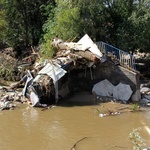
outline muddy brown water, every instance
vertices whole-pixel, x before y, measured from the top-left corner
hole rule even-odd
[[[144,110],[139,112],[129,112],[123,113],[119,115],[113,116],[99,117],[97,109],[105,106],[107,104],[94,104],[92,95],[88,93],[83,92],[70,97],[67,102],[62,102],[56,107],[42,111],[41,112],[42,108],[33,108],[27,105],[18,105],[19,107],[14,110],[6,110],[0,112],[0,150],[71,150],[72,146],[77,150],[132,150],[132,144],[129,138],[129,134],[136,128],[141,127],[140,135],[143,139],[146,146],[150,146],[150,111],[148,108],[144,108]]]

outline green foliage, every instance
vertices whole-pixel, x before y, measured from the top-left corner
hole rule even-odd
[[[51,15],[49,15],[49,18],[45,24],[44,23],[43,30],[45,31],[44,38],[45,43],[41,47],[42,55],[43,53],[45,58],[47,54],[50,58],[55,52],[54,48],[52,48],[51,43],[51,39],[56,36],[63,39],[64,40],[72,39],[78,35],[81,28],[80,27],[80,12],[78,8],[76,7],[71,7],[71,5],[70,4],[66,2],[66,3],[61,0],[57,1],[57,6],[54,10],[54,7],[51,12]]]
[[[47,18],[44,7],[47,3],[51,3],[52,5],[53,0],[41,0],[37,1],[21,0],[20,1],[16,0],[11,1],[7,0],[7,5],[5,6],[7,14],[8,27],[8,31],[7,33],[8,37],[8,41],[11,46],[19,45],[23,45],[27,46],[29,44],[34,45],[38,45],[39,41],[43,34],[42,27]]]
[[[136,102],[133,106],[133,111],[139,110],[140,107]]]
[[[53,47],[52,47],[50,39],[48,42],[48,39],[46,43],[40,45],[40,51],[42,55],[43,59],[49,59],[53,57],[56,52],[56,49]]]
[[[149,29],[150,25],[150,8],[149,1],[147,0],[143,1],[141,1],[136,7],[135,11],[134,11],[129,19],[129,22],[130,20],[132,24],[135,32],[134,37],[137,42],[134,44],[140,49],[145,49],[145,51],[149,51],[150,52],[149,48],[150,40],[150,33]]]
[[[148,51],[149,50],[150,36],[150,32],[148,28],[149,28],[150,24],[150,11],[149,7],[148,2],[147,0],[143,1],[139,1],[138,3],[134,3],[134,0],[131,6],[132,8],[129,14],[126,19],[127,20],[124,20],[117,30],[118,34],[118,39],[117,44],[120,45],[121,48],[132,52],[137,49],[144,49],[144,51]]]
[[[4,8],[5,2],[4,0],[0,0],[0,9],[1,7],[0,12],[0,31],[1,29],[0,36],[0,46],[1,46],[6,43],[5,42],[6,33],[8,25],[6,19],[6,12]]]
[[[54,9],[53,19],[51,16],[50,16],[47,22],[44,24],[43,28],[46,34],[44,35],[44,39],[47,40],[49,40],[56,36],[65,40],[70,39],[68,38],[73,38],[78,34],[80,25],[80,18],[79,9],[77,7],[73,8],[70,8],[70,6],[66,4],[66,7],[62,6],[65,4],[58,4],[58,7]]]
[[[66,0],[68,1],[60,0],[40,0],[36,1],[22,0],[0,0],[0,27],[1,31],[0,36],[0,44],[5,42],[11,46],[22,45],[26,46],[29,44],[34,45],[38,45],[40,40],[42,51],[45,55],[51,56],[55,53],[50,44],[51,39],[56,36],[64,40],[73,39],[77,36],[76,40],[80,39],[84,34],[88,34],[94,41],[102,41],[107,42],[116,46],[124,50],[133,51],[137,49],[141,49],[148,52],[150,43],[150,32],[149,28],[150,24],[150,9],[149,0],[112,0],[101,0],[103,1],[95,0]]]
[[[70,0],[66,1],[60,0],[56,0],[56,6],[51,13],[49,11],[49,18],[43,27],[44,31],[44,40],[49,41],[52,37],[57,36],[65,40],[75,38],[73,37],[78,36],[77,40],[87,33],[95,42],[101,40],[109,43],[115,45],[120,48],[127,51],[133,51],[137,49],[143,49],[148,50],[150,41],[149,42],[150,36],[148,28],[150,24],[149,14],[150,8],[149,10],[148,0],[143,1],[139,1],[132,0],[128,1],[124,0],[117,0],[113,1],[109,0],[105,0],[101,1],[97,0],[89,1],[91,0],[76,0],[74,1]]]
[[[76,1],[68,0],[70,1],[57,0],[56,3],[56,7],[50,12],[48,20],[46,22],[43,27],[44,33],[44,37],[45,45],[46,49],[45,49],[41,51],[46,51],[50,42],[50,41],[53,37],[57,37],[62,39],[65,41],[69,39],[70,40],[74,39],[76,36],[76,40],[80,39],[83,35],[87,33],[90,36],[95,40],[96,40],[97,33],[101,30],[98,26],[99,22],[100,24],[101,16],[98,15],[100,15],[102,8],[100,8],[104,5],[97,0],[92,1],[88,0],[82,0]],[[48,50],[52,52],[52,49]]]
[[[69,39],[70,38],[72,39],[73,38],[78,34],[80,27],[80,18],[79,9],[77,8],[67,8],[69,9],[64,9],[61,11],[57,10],[59,11],[57,15],[56,14],[57,25],[56,23],[53,31],[55,33],[56,33],[57,36],[64,39],[65,40]]]
[[[104,29],[105,27],[103,26],[105,21],[105,14],[104,10],[105,6],[104,7],[103,1],[96,0],[90,1],[92,0],[79,0],[75,2],[75,5],[80,9],[80,13],[81,27],[80,33],[82,36],[87,33],[94,41],[98,40],[102,40],[101,37],[101,32],[105,32]]]
[[[0,59],[0,78],[2,78],[6,80],[12,81],[16,81],[18,77],[17,74],[18,74],[18,70],[16,66],[17,66],[17,60],[16,60],[9,56],[1,54]]]

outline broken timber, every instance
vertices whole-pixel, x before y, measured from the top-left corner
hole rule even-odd
[[[100,78],[99,74],[103,74],[106,78],[109,73],[109,72],[106,71],[111,69],[110,65],[112,65],[112,61],[106,57],[101,52],[98,48],[96,44],[92,41],[88,35],[84,35],[78,42],[65,42],[62,40],[57,38],[53,38],[51,42],[52,46],[53,46],[58,49],[58,51],[55,56],[51,60],[47,60],[42,64],[35,65],[34,70],[28,73],[27,77],[30,77],[25,81],[30,81],[30,84],[28,83],[25,84],[24,95],[26,97],[31,101],[32,101],[33,105],[31,106],[39,106],[41,101],[43,103],[43,97],[50,100],[54,98],[55,103],[57,104],[59,98],[59,94],[61,97],[68,96],[66,95],[70,93],[68,92],[74,91],[70,88],[74,88],[73,82],[77,82],[72,78],[74,78],[74,74],[79,73],[75,70],[79,69],[83,76],[83,71],[85,75],[86,72],[87,81],[89,76],[86,71],[89,69],[91,77],[91,80],[96,79],[100,80]],[[107,60],[111,62],[108,67],[110,68],[108,69],[102,68],[101,64]],[[69,74],[64,77],[61,81],[60,79],[68,73]],[[33,50],[32,48],[33,54],[35,54],[34,48]],[[79,83],[77,83],[77,86],[80,86]],[[113,76],[112,73],[109,77]],[[64,79],[65,78],[65,82],[63,81]],[[111,73],[114,71],[110,71]],[[32,77],[32,73],[34,74]],[[97,67],[97,69],[94,68]],[[100,67],[101,71],[99,69]]]

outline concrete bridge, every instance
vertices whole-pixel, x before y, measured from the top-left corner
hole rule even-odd
[[[102,78],[102,79],[106,78],[112,83],[115,85],[119,84],[119,82],[130,85],[133,92],[131,99],[133,101],[138,101],[141,99],[140,88],[140,73],[136,70],[135,57],[132,55],[126,52],[115,47],[104,42],[100,41],[101,42],[96,42],[97,45],[100,50],[103,54],[109,55],[110,53],[115,56],[119,63],[119,65],[112,65],[111,62],[107,62],[103,64],[102,64],[97,68],[96,69],[94,74],[96,75],[96,78]],[[101,70],[100,72],[97,70]]]

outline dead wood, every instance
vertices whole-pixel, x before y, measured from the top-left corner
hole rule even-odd
[[[37,55],[40,60],[41,57],[40,55],[37,51],[36,53],[34,49],[31,45],[32,54]]]
[[[91,53],[92,52],[85,50],[87,51],[76,51],[73,53],[77,54],[82,57],[86,59],[94,62],[99,61],[99,60],[96,56],[95,54]]]
[[[75,148],[78,143],[87,138],[88,138],[90,137],[85,137],[81,139],[76,142],[71,149],[72,150],[76,150],[76,148]]]
[[[56,48],[60,50],[67,50],[68,49],[68,45],[67,47],[62,40],[55,37],[56,38],[53,38],[51,43],[53,47],[54,46]]]

